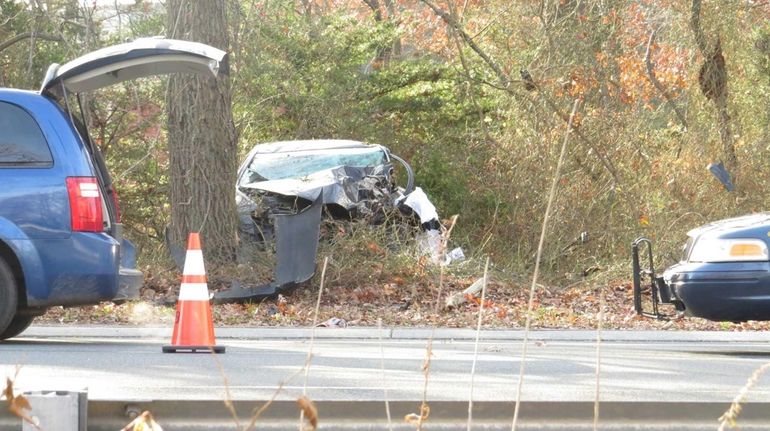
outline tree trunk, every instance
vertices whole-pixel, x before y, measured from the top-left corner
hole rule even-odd
[[[202,232],[204,252],[208,260],[214,263],[226,263],[234,260],[237,237],[237,220],[234,189],[237,166],[237,137],[232,118],[230,85],[227,76],[214,80],[207,77],[179,74],[170,77],[166,96],[168,119],[168,147],[171,165],[170,192],[171,212],[171,241],[176,244],[184,244],[189,232]],[[167,4],[169,37],[205,43],[224,50],[228,50],[228,30],[226,24],[226,0],[189,1],[181,0],[169,0]]]
[[[733,180],[738,176],[739,167],[736,154],[727,100],[727,74],[725,66],[725,60],[722,54],[721,44],[718,34],[713,49],[710,45],[700,24],[701,0],[692,0],[690,24],[698,47],[704,58],[704,62],[699,72],[699,82],[703,95],[714,102],[718,113],[718,125],[722,147],[722,154],[724,164]]]

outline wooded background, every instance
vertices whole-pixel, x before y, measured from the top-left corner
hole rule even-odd
[[[652,1],[504,0],[200,0],[148,1],[0,0],[0,86],[37,89],[50,62],[65,62],[96,48],[144,36],[164,35],[206,41],[231,53],[229,85],[232,91],[232,122],[218,114],[226,134],[200,139],[200,150],[237,145],[237,157],[227,155],[231,170],[221,177],[205,171],[191,174],[189,181],[211,181],[226,194],[218,199],[230,203],[237,161],[256,143],[284,139],[343,138],[383,144],[412,163],[418,184],[428,192],[442,216],[459,215],[452,239],[471,256],[489,255],[496,266],[525,272],[533,263],[548,193],[573,100],[582,101],[559,185],[541,269],[555,280],[597,268],[627,271],[630,241],[641,234],[653,238],[666,261],[685,241],[685,231],[714,219],[768,209],[770,154],[770,2],[759,0]],[[181,174],[173,162],[185,147],[168,135],[177,114],[166,107],[193,78],[178,77],[124,83],[89,99],[92,136],[105,153],[120,196],[128,236],[141,245],[144,265],[152,266],[164,256],[163,235],[181,201],[172,186]],[[706,169],[708,164],[721,162],[728,168],[736,187],[731,193]],[[207,222],[228,227],[227,210]],[[576,241],[586,231],[589,242]],[[225,231],[223,243],[234,240]]]

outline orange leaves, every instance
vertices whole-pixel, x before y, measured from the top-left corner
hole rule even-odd
[[[293,316],[297,314],[297,308],[293,305],[289,305],[287,298],[283,295],[279,294],[276,301],[276,305],[278,312],[276,316],[280,315],[281,316]]]
[[[378,289],[372,286],[362,286],[354,289],[352,293],[358,303],[371,303],[375,301],[379,297],[379,293]]]
[[[367,250],[373,254],[378,255],[387,255],[386,251],[381,248],[376,242],[372,241],[371,241],[366,244],[366,246]]]
[[[650,223],[649,217],[647,215],[643,214],[639,216],[638,221],[640,227],[649,227]]]
[[[555,82],[558,86],[555,90],[558,96],[571,99],[583,98],[601,88],[605,94],[634,109],[641,107],[652,109],[662,96],[650,80],[645,59],[648,38],[653,29],[659,29],[659,42],[650,46],[650,58],[656,79],[675,97],[687,88],[690,51],[673,43],[671,34],[674,30],[670,27],[659,28],[659,16],[665,12],[642,2],[634,2],[629,6],[621,10],[614,9],[600,17],[589,15],[575,15],[580,27],[573,36],[579,45],[595,39],[597,32],[607,34],[607,39],[593,54],[595,62],[576,67]]]
[[[660,97],[657,91],[650,81],[645,61],[645,54],[647,47],[647,39],[654,28],[651,24],[655,18],[648,16],[650,12],[635,2],[626,11],[624,24],[618,38],[622,52],[617,61],[620,77],[621,100],[625,103],[632,105],[641,103],[648,107],[652,99]],[[650,58],[656,78],[671,94],[675,96],[688,86],[686,85],[689,51],[664,42],[650,45]]]
[[[316,430],[318,425],[318,411],[316,406],[314,402],[306,396],[303,396],[297,399],[297,403],[304,417],[311,426],[311,430]]]
[[[465,297],[467,302],[478,306],[481,305],[481,299],[472,294],[466,294]],[[488,299],[484,301],[484,308],[488,309],[492,307],[494,304],[493,300]]]
[[[484,311],[494,313],[498,318],[503,319],[508,316],[508,309],[502,305],[498,304],[491,299],[485,299],[484,304]],[[481,306],[481,299],[474,295],[469,293],[470,294],[463,295],[467,303],[473,306]]]
[[[418,426],[425,422],[428,418],[430,414],[430,408],[427,404],[423,403],[421,406],[421,411],[419,415],[415,413],[411,413],[406,415],[404,419],[408,424]]]
[[[37,429],[39,428],[33,419],[29,414],[31,410],[31,406],[27,398],[22,395],[14,395],[13,390],[13,381],[11,378],[7,378],[6,388],[3,391],[3,398],[5,399],[9,412],[15,416],[30,424]],[[18,373],[18,367],[17,369],[17,375]]]
[[[575,71],[570,74],[570,85],[567,93],[569,94],[570,98],[584,98],[589,91],[598,87],[598,82],[594,74],[587,70]]]

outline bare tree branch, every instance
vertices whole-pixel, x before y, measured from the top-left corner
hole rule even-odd
[[[655,74],[653,65],[651,61],[651,47],[653,43],[656,31],[654,29],[650,34],[646,48],[645,57],[645,62],[649,80],[653,85],[664,97],[669,105],[675,112],[685,130],[689,128],[683,112],[680,109],[674,102],[671,93],[660,83]]]
[[[494,60],[485,52],[481,48],[468,33],[464,31],[461,24],[455,20],[451,14],[445,11],[440,8],[430,0],[420,0],[425,4],[431,8],[444,22],[457,32],[457,33],[480,58],[493,70],[501,84],[502,90],[512,95],[521,97],[521,95],[513,90],[510,85],[512,83],[519,83],[533,85],[548,107],[564,121],[569,124],[575,134],[583,145],[587,146],[599,159],[602,164],[612,177],[615,184],[619,183],[619,178],[616,170],[611,160],[590,140],[584,135],[580,129],[574,126],[569,123],[569,116],[560,109],[547,95],[543,93],[538,85],[532,81],[518,80],[512,80]],[[534,103],[533,98],[525,97],[529,98]]]
[[[64,40],[61,36],[53,35],[42,33],[29,32],[25,32],[15,36],[1,43],[0,44],[0,52],[21,41],[30,38],[41,39],[51,41],[63,42]]]
[[[473,39],[451,15],[437,6],[429,0],[421,0],[429,7],[450,26],[455,29],[472,50],[484,60],[495,73],[503,86],[503,87],[507,88],[510,84],[512,82],[507,75],[494,60],[490,57],[477,45]]]
[[[691,8],[691,14],[690,25],[692,30],[694,34],[695,40],[698,47],[703,55],[708,51],[708,42],[703,31],[701,27],[700,20],[701,4],[701,0],[693,0]]]
[[[737,175],[738,165],[731,124],[731,118],[728,111],[726,86],[727,76],[724,66],[724,57],[722,56],[720,40],[718,35],[714,48],[710,49],[709,44],[700,24],[701,0],[692,0],[690,24],[697,44],[705,61],[700,70],[699,78],[704,79],[708,84],[705,90],[701,83],[701,89],[707,98],[712,98],[718,111],[718,123],[723,156],[725,165],[733,178]]]

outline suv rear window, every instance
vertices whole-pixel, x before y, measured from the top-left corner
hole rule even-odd
[[[0,167],[23,165],[35,167],[50,167],[53,163],[51,154],[46,140],[39,126],[32,116],[23,109],[15,105],[5,102],[0,102]]]

